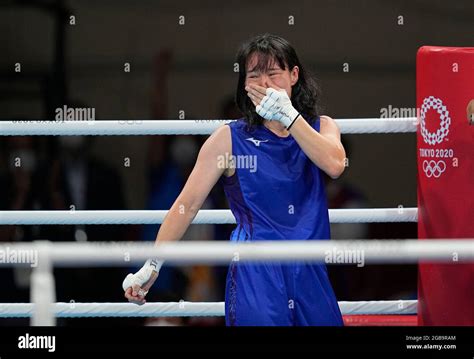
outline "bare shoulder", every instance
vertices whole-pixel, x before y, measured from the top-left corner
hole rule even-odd
[[[321,127],[331,127],[336,126],[337,128],[337,124],[336,122],[332,117],[325,115],[321,115],[320,117]]]
[[[212,162],[217,160],[220,158],[224,159],[224,163],[223,174],[228,177],[234,173],[230,167],[228,161],[232,154],[232,149],[231,130],[229,125],[223,125],[216,129],[206,141],[201,149],[202,158]]]
[[[216,136],[222,139],[228,138],[230,141],[231,129],[230,131],[230,126],[226,125],[223,125],[219,127],[212,133],[212,136]]]
[[[204,143],[201,149],[201,152],[206,152],[215,155],[230,153],[231,149],[231,136],[230,127],[226,125],[222,125],[215,130]]]
[[[222,125],[215,130],[209,138],[213,138],[213,142],[215,142],[226,148],[230,151],[231,141],[231,131],[230,126],[226,125]]]
[[[338,126],[335,120],[329,116],[325,115],[321,115],[320,118],[320,132],[325,133],[337,134],[337,135],[341,134]]]

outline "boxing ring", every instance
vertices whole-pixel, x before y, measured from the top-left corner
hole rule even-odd
[[[170,263],[228,264],[234,260],[300,260],[330,263],[327,253],[343,253],[343,263],[353,263],[356,256],[362,254],[364,263],[418,263],[418,301],[338,302],[347,325],[472,325],[474,321],[472,298],[474,267],[474,245],[472,223],[472,176],[474,165],[471,149],[474,137],[472,130],[472,92],[474,48],[421,47],[417,54],[417,107],[420,117],[344,119],[335,120],[342,134],[403,133],[417,133],[418,189],[418,208],[329,209],[330,223],[418,222],[418,240],[324,241],[305,242],[291,241],[266,241],[262,243],[224,243],[220,242],[162,243],[155,247],[136,244],[126,246],[108,243],[50,243],[46,242],[3,244],[0,251],[32,251],[37,254],[37,262],[31,277],[31,303],[16,304],[8,303],[0,305],[0,317],[31,317],[31,325],[54,325],[56,317],[141,316],[223,316],[223,303],[148,303],[142,306],[129,303],[55,303],[54,279],[52,270],[54,266],[128,265],[142,262],[152,256]],[[0,122],[0,136],[53,135],[207,135],[230,120],[204,120],[180,121],[173,120],[157,121],[14,121]],[[0,212],[0,225],[121,224],[161,224],[167,211],[72,211],[12,211]],[[215,224],[236,223],[229,210],[201,210],[191,223]]]
[[[193,303],[184,301],[165,303],[147,303],[141,306],[130,303],[56,303],[53,270],[55,266],[75,267],[99,265],[128,266],[133,263],[139,264],[151,257],[173,263],[228,264],[232,261],[254,261],[258,260],[275,261],[298,260],[327,262],[328,253],[356,254],[363,255],[364,262],[370,264],[392,263],[407,264],[423,261],[452,263],[454,254],[459,262],[474,262],[474,240],[375,240],[299,241],[271,241],[247,243],[227,243],[213,241],[165,243],[154,246],[147,243],[120,244],[106,243],[78,243],[41,241],[26,243],[12,243],[0,245],[0,251],[15,251],[19,253],[35,252],[38,259],[31,276],[31,303],[0,303],[0,318],[31,317],[31,326],[55,325],[57,317],[148,317],[171,316],[224,316],[224,306],[223,302]],[[0,122],[0,135],[7,136],[51,135],[203,135],[212,133],[216,128],[231,120],[164,120],[160,121],[110,121],[76,122],[12,121]],[[0,225],[54,225],[161,224],[168,211],[72,211],[0,211]],[[416,325],[417,300],[396,300],[389,301],[338,302],[347,325]],[[418,221],[418,208],[329,209],[330,223],[413,222]],[[403,118],[385,119],[372,118],[368,119],[344,119],[336,120],[342,134],[357,133],[414,133],[417,128],[417,118]],[[192,224],[224,224],[235,223],[235,219],[229,210],[200,210]]]
[[[54,303],[54,281],[52,270],[54,266],[75,267],[98,265],[127,265],[142,262],[151,257],[158,258],[169,263],[191,264],[199,263],[227,264],[233,261],[277,261],[296,260],[325,262],[328,254],[334,252],[347,254],[363,253],[365,263],[373,264],[388,263],[415,263],[421,260],[452,262],[453,253],[457,253],[459,262],[474,261],[474,242],[465,240],[455,241],[382,240],[358,241],[337,240],[339,241],[271,241],[247,243],[213,242],[215,241],[166,243],[155,246],[148,243],[121,245],[104,242],[90,243],[79,243],[39,241],[32,243],[0,245],[0,251],[15,251],[19,253],[33,251],[38,252],[38,260],[33,269],[31,281],[31,293],[32,303],[10,303],[0,305],[0,317],[32,317],[31,325],[55,325],[55,317],[127,317],[132,316],[147,317],[170,316],[224,316],[224,303],[191,303],[182,301],[177,303],[148,303],[140,306],[130,303]],[[394,315],[416,314],[417,300],[408,301],[388,301],[338,302],[342,312],[346,317],[346,324],[360,324],[361,320],[357,315],[375,315],[375,322],[365,318],[367,324],[376,325],[377,320],[387,325],[386,320],[391,320],[394,325],[414,325],[413,317],[394,317]],[[390,315],[384,322],[382,315]]]

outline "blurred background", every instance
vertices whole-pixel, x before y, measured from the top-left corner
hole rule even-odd
[[[416,52],[423,45],[454,46],[473,46],[474,3],[470,0],[354,1],[281,1],[192,1],[162,0],[157,1],[91,0],[49,1],[0,0],[0,120],[54,120],[56,107],[94,108],[96,120],[121,119],[125,120],[239,118],[233,99],[237,78],[234,68],[236,50],[242,42],[257,34],[268,32],[282,36],[293,44],[302,63],[315,74],[322,88],[324,113],[334,118],[380,117],[385,108],[415,108]],[[189,174],[205,136],[152,136],[68,137],[34,136],[28,137],[0,137],[0,210],[20,210],[169,209]],[[329,208],[396,207],[416,207],[416,143],[414,134],[343,135],[350,165],[337,181],[326,177]],[[416,299],[417,266],[342,266],[328,266],[338,300]],[[226,268],[205,266],[165,267],[149,295],[148,301],[223,301]],[[160,226],[0,226],[0,241],[29,241],[39,239],[58,241],[153,241]],[[121,284],[125,274],[137,268],[88,268],[84,269],[56,269],[57,300],[66,302],[124,301]],[[332,224],[332,238],[417,238],[416,222],[389,224]],[[117,324],[156,325],[223,325],[223,319],[132,318],[128,319],[75,319],[59,321],[63,325]],[[29,302],[29,269],[1,267],[1,302]],[[192,225],[183,240],[227,240],[234,226]],[[228,208],[222,189],[216,185],[203,208]],[[1,319],[0,325],[24,324],[28,321]],[[22,167],[14,166],[15,158],[22,158]]]

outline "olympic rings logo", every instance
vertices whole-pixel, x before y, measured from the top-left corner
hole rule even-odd
[[[430,145],[434,145],[442,142],[449,132],[449,127],[451,123],[451,120],[449,116],[449,112],[446,107],[440,99],[433,96],[429,96],[423,100],[423,102],[420,115],[421,119],[421,133],[423,138],[426,143]],[[440,126],[435,133],[429,132],[426,127],[426,123],[425,118],[426,113],[429,109],[433,109],[437,111],[440,116]]]
[[[434,177],[435,178],[439,178],[441,175],[446,169],[446,164],[445,162],[441,160],[437,162],[433,160],[427,161],[429,160],[424,160],[423,163],[423,170],[428,178]]]

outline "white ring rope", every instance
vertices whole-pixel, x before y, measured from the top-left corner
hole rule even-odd
[[[205,135],[210,134],[221,125],[233,120],[205,119],[197,120],[109,120],[87,121],[50,121],[36,120],[14,121],[0,121],[0,135],[117,135]],[[381,133],[403,133],[416,132],[417,122],[416,116],[406,118],[376,118],[342,119],[336,120],[342,134]]]
[[[56,317],[65,318],[94,317],[185,317],[208,316],[224,316],[225,313],[224,302],[189,302],[182,301],[178,302],[158,303],[147,303],[140,306],[130,303],[67,303],[61,302],[53,304],[53,312]],[[343,315],[374,315],[378,314],[389,315],[404,315],[417,313],[417,300],[393,300],[391,301],[361,301],[351,302],[343,301],[339,302],[339,306]],[[0,303],[0,318],[11,318],[32,317],[35,304],[30,303]]]
[[[99,210],[93,211],[72,211],[0,211],[0,225],[63,225],[92,224],[98,225],[113,224],[161,224],[168,212],[167,210],[134,210],[112,211]],[[383,222],[417,222],[417,208],[373,208],[365,209],[329,209],[329,218],[331,223],[360,223]],[[235,218],[230,210],[200,210],[192,222],[194,224],[236,224]]]
[[[199,263],[228,264],[233,261],[292,261],[296,260],[313,261],[328,263],[360,264],[373,263],[416,263],[421,260],[452,263],[474,261],[474,239],[453,239],[413,240],[283,240],[273,241],[267,240],[243,242],[215,241],[192,241],[164,242],[155,247],[153,243],[143,243],[129,242],[128,244],[104,242],[85,243],[75,242],[50,242],[40,241],[33,243],[0,243],[1,264],[12,264],[5,260],[8,254],[14,253],[18,259],[20,254],[34,254],[39,248],[54,265],[67,266],[91,266],[95,264],[123,266],[132,263],[140,263],[150,258],[154,258],[177,263]],[[41,256],[38,261],[41,265]]]

